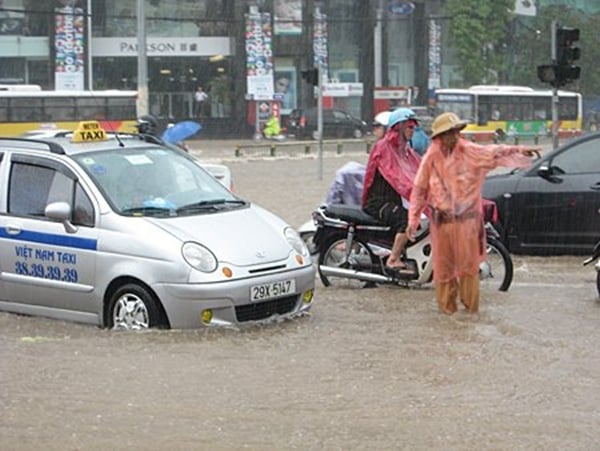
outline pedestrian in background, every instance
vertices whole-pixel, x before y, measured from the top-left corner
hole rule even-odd
[[[202,86],[198,86],[196,93],[194,94],[195,104],[195,111],[194,113],[196,117],[201,118],[205,115],[205,111],[208,98],[208,94],[204,91]]]
[[[372,129],[373,135],[377,141],[382,138],[385,134],[391,112],[387,111],[384,111],[377,114],[374,119],[372,125]]]
[[[481,191],[487,173],[498,166],[525,167],[531,164],[531,155],[539,155],[540,147],[501,145],[478,145],[461,137],[460,132],[468,123],[449,111],[436,117],[432,126],[432,142],[424,156],[416,175],[410,201],[408,226],[406,233],[409,239],[414,241],[422,213],[428,206],[430,215],[433,261],[433,270],[437,302],[441,313],[452,314],[457,311],[456,296],[470,313],[478,312],[480,298],[479,275],[479,266],[486,256],[486,241],[483,217]]]

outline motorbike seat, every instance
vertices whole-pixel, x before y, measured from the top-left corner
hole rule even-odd
[[[327,215],[333,218],[340,219],[355,224],[360,224],[374,226],[381,225],[377,219],[364,212],[360,206],[347,205],[341,204],[335,204],[326,206],[326,211]]]

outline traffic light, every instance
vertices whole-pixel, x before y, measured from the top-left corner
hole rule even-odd
[[[556,30],[555,47],[556,55],[556,77],[559,87],[567,84],[579,78],[581,73],[581,69],[573,64],[575,61],[580,59],[580,49],[574,45],[579,40],[580,30],[576,28],[558,27]]]
[[[581,77],[581,67],[573,65],[575,61],[580,59],[580,49],[574,45],[579,39],[580,33],[579,29],[559,26],[554,28],[553,41],[553,63],[550,65],[541,65],[537,67],[537,74],[540,81],[551,84],[554,87],[559,88]]]
[[[317,86],[319,83],[319,73],[318,68],[311,68],[313,69],[309,69],[303,70],[301,71],[301,75],[304,80],[310,84]]]
[[[551,84],[553,87],[557,80],[557,65],[541,65],[537,67],[537,74],[540,81]]]

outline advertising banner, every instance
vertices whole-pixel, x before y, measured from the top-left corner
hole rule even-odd
[[[55,10],[55,89],[60,90],[84,90],[84,12],[82,8],[78,6],[76,1],[63,1],[64,6]]]
[[[245,41],[246,57],[247,92],[249,99],[261,100],[272,99],[273,95],[273,70],[272,37],[271,22],[269,13],[251,12],[246,15]]]
[[[327,21],[327,16],[321,12],[319,8],[316,8],[314,17],[313,40],[314,66],[320,68],[322,77],[325,83],[328,79],[328,44]]]
[[[441,87],[441,26],[434,18],[429,21],[429,38],[428,61],[428,92],[430,101],[434,96],[434,90]]]

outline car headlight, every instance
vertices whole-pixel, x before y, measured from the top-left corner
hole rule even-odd
[[[200,271],[208,273],[215,271],[217,267],[217,260],[213,253],[205,247],[197,243],[191,242],[186,242],[182,247],[182,255],[187,263],[194,268]]]
[[[284,234],[286,239],[290,245],[295,251],[304,256],[309,256],[309,252],[306,245],[300,236],[297,231],[290,227],[286,227],[284,230]]]

